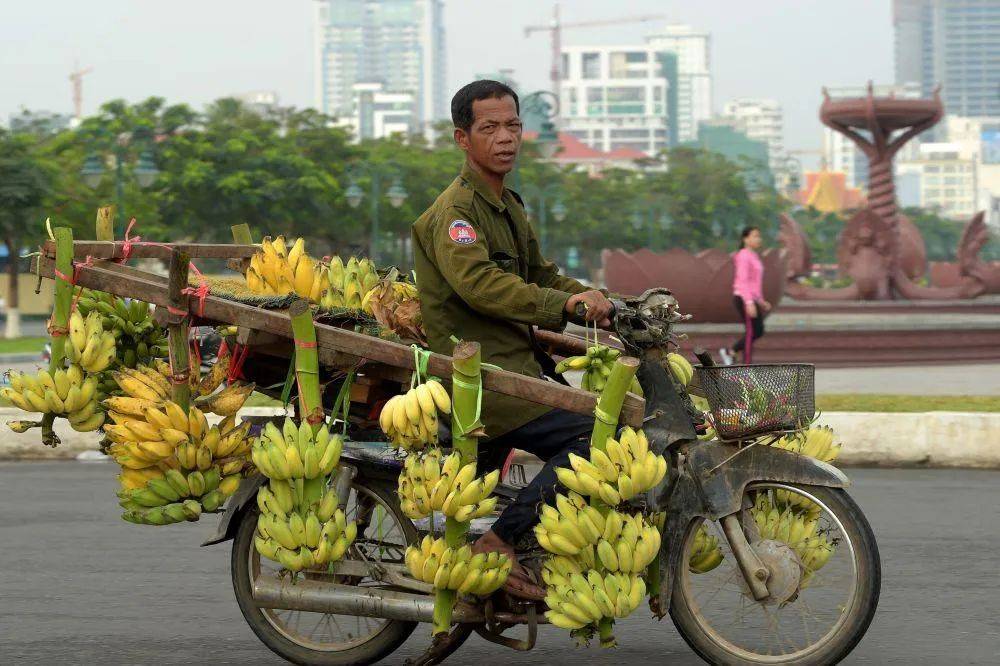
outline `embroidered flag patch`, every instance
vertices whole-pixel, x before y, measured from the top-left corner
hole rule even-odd
[[[466,221],[458,219],[450,223],[448,231],[450,239],[456,243],[463,245],[474,244],[477,239],[477,235],[471,224]]]

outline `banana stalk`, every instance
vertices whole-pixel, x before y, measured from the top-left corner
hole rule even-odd
[[[591,440],[591,447],[605,452],[607,440],[615,435],[618,421],[626,395],[639,365],[639,361],[632,357],[616,358],[604,389],[599,398],[595,413],[596,418]],[[606,648],[615,647],[616,641],[613,632],[614,619],[609,617],[603,617],[598,624],[598,632],[601,646]],[[591,505],[607,515],[609,507],[598,499],[591,497]]]
[[[452,416],[452,447],[461,457],[461,465],[477,462],[478,454],[478,438],[481,428],[477,412],[481,387],[481,351],[479,343],[462,341],[456,345],[453,355]],[[437,589],[435,599],[433,618],[433,635],[444,634],[450,632],[453,609],[456,599],[456,591]],[[465,544],[468,522],[460,522],[450,517],[445,522],[445,541],[448,546],[456,550]]]
[[[72,302],[74,287],[70,282],[55,275],[54,280],[54,305],[51,323],[51,352],[49,368],[50,374],[63,367],[65,356],[65,341],[68,334],[68,324]],[[73,267],[74,251],[72,230],[67,227],[59,227],[53,230],[56,249],[56,270],[66,277],[73,275]],[[46,413],[42,421],[42,440],[44,445],[54,447],[61,443],[53,430],[54,414]]]
[[[180,372],[186,381],[178,381],[172,376],[172,400],[187,412],[190,406],[191,389],[190,382],[186,380],[190,371],[189,344],[189,318],[185,315],[169,314],[168,319],[168,344],[170,363],[173,373]],[[172,308],[185,312],[188,307],[188,299],[181,291],[188,286],[188,279],[190,259],[189,254],[176,250],[172,250],[169,269],[168,298]]]
[[[95,225],[96,231],[96,239],[99,241],[107,241],[112,242],[115,240],[114,231],[115,209],[112,205],[98,208]]]
[[[299,414],[302,418],[301,427],[308,423],[315,435],[325,421],[319,382],[319,374],[318,351],[316,345],[316,332],[309,303],[306,299],[298,299],[289,307],[289,312],[295,347],[294,359],[299,401]],[[305,505],[320,500],[326,484],[327,478],[321,475],[305,481]]]

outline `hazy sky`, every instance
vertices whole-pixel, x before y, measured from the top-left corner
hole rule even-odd
[[[283,103],[298,106],[312,105],[311,0],[33,0],[5,0],[0,11],[0,121],[20,108],[71,111],[70,72],[75,60],[95,68],[84,83],[84,113],[93,112],[102,102],[119,96],[134,101],[153,94],[198,106],[220,96],[260,89],[277,91]],[[865,83],[869,78],[885,84],[892,80],[891,0],[563,0],[563,22],[657,13],[711,32],[715,106],[735,96],[776,97],[784,106],[787,144],[791,148],[819,148],[822,128],[817,118],[821,86]],[[525,39],[523,25],[548,22],[553,4],[548,0],[446,0],[445,12],[449,86],[453,90],[479,72],[510,68],[524,89],[544,87],[549,69],[549,41],[543,33]],[[591,29],[564,30],[565,44],[638,44],[653,24],[628,24]]]

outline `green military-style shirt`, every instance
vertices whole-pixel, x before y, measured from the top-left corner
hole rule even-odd
[[[512,191],[506,188],[500,198],[467,163],[459,176],[415,222],[412,231],[416,273],[425,330],[432,351],[450,355],[454,346],[450,336],[480,342],[484,361],[511,371],[534,377],[543,375],[530,336],[530,325],[557,330],[565,326],[565,304],[571,295],[589,289],[576,280],[559,275],[557,267],[541,255],[539,244],[520,201]],[[488,438],[500,436],[546,413],[551,408],[487,391],[483,401],[482,417]]]

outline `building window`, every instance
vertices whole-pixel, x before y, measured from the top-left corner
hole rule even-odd
[[[594,116],[605,115],[604,94],[604,87],[587,87],[587,115]]]
[[[561,57],[561,76],[563,80],[570,78],[569,73],[570,67],[569,54],[563,53]]]
[[[600,78],[600,53],[582,53],[582,79],[596,79]]]
[[[607,92],[608,113],[611,115],[640,115],[645,113],[645,87],[630,86],[628,87],[608,87]]]

